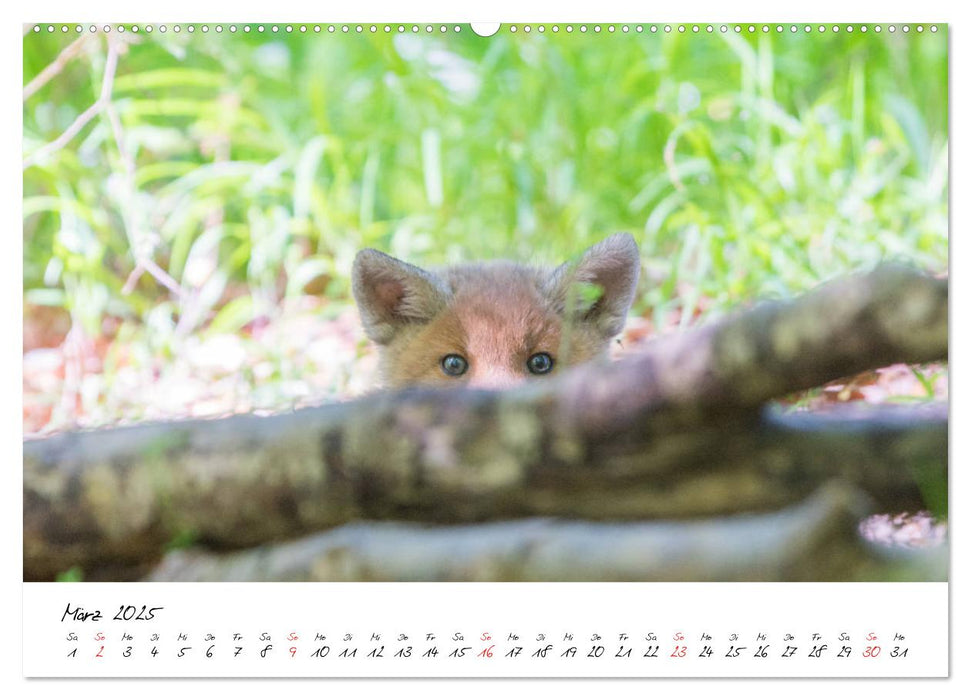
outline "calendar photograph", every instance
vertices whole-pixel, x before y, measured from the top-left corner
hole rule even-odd
[[[279,583],[524,582],[946,582],[948,578],[948,28],[946,24],[252,24],[29,24],[23,26],[23,576],[25,582]]]

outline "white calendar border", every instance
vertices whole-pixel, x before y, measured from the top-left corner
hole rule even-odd
[[[921,3],[881,2],[879,17],[840,0],[821,0],[783,12],[777,3],[740,0],[729,5],[708,0],[691,5],[653,6],[615,0],[600,0],[589,10],[568,9],[560,3],[531,4],[520,0],[499,0],[477,10],[442,0],[422,0],[415,19],[458,21],[480,20],[532,21],[613,20],[634,16],[655,21],[709,21],[754,18],[785,22],[931,21],[956,22],[951,35],[951,75],[968,75],[970,48],[960,40],[967,26],[948,2],[929,0]],[[326,12],[326,19],[380,21],[401,16],[400,6],[389,0],[323,8],[289,0],[279,0],[271,5],[217,12],[197,2],[171,0],[159,8],[136,7],[115,0],[84,3],[82,14],[142,21],[177,18],[181,21],[246,20],[247,16],[266,21],[302,20]],[[22,481],[19,475],[21,417],[12,391],[2,400],[4,461],[17,476],[12,488],[4,488],[7,531],[19,534],[4,539],[5,560],[21,563]],[[4,95],[18,95],[23,81],[19,68],[20,28],[13,23],[77,16],[80,5],[60,0],[1,9],[6,19],[2,45],[6,81]],[[61,697],[68,688],[166,698],[177,688],[210,692],[216,688],[210,680],[146,685],[137,681],[90,681],[78,686],[55,682],[25,684],[20,687],[34,697]],[[4,194],[8,219],[8,237],[21,226],[20,121],[17,110],[4,111]],[[794,685],[778,680],[731,683],[733,688],[755,697],[806,696],[834,690],[861,691],[860,682],[840,681]],[[449,680],[407,685],[429,696],[487,697],[514,687],[535,692],[540,687],[528,681],[473,684]],[[21,238],[16,237],[13,253],[3,256],[5,299],[21,299]],[[649,692],[682,693],[688,688],[708,694],[719,688],[710,681],[652,681]],[[965,503],[966,479],[959,468],[951,470],[951,534],[960,526],[960,515],[954,515],[954,502]],[[968,93],[952,77],[951,123],[968,123]],[[4,646],[5,679],[19,675],[19,640],[15,633],[6,635]],[[961,394],[967,382],[952,367],[952,425],[967,413]],[[591,694],[596,686],[574,681],[545,681],[542,692]],[[258,685],[258,692],[321,690],[312,680]],[[926,686],[918,681],[902,687],[907,692],[931,691],[935,697],[950,696],[957,684]],[[952,437],[952,465],[967,463],[967,439],[957,430]],[[2,304],[4,328],[22,328],[20,303]],[[952,275],[953,308],[968,308],[967,288],[962,278]],[[967,323],[952,327],[951,352],[966,355]],[[970,648],[957,630],[951,632],[951,660],[967,658]],[[953,230],[966,229],[970,221],[957,198],[950,209]],[[950,144],[959,164],[971,161],[971,150],[952,131]],[[967,560],[954,556],[951,575],[952,586],[967,579]],[[5,368],[21,367],[20,343],[5,345]],[[22,587],[18,576],[7,576],[5,600],[19,600]],[[595,685],[619,693],[644,688],[635,680]],[[362,681],[330,681],[326,687],[329,691],[360,689]],[[244,692],[250,681],[219,681],[219,691]],[[896,681],[867,681],[867,690],[901,690]],[[965,608],[960,597],[951,595],[952,624]],[[968,266],[960,243],[951,247],[951,261]],[[951,165],[951,191],[964,180],[962,170]],[[387,690],[393,686],[384,680],[365,684],[372,690]],[[952,676],[968,675],[960,664],[953,666]],[[416,12],[410,9],[405,13],[410,19]]]

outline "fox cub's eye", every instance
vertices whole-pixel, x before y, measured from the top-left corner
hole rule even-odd
[[[549,373],[552,369],[554,364],[553,359],[549,354],[545,353],[537,353],[529,357],[527,364],[529,371],[533,374],[544,374]]]
[[[449,354],[442,358],[441,362],[441,366],[444,373],[450,376],[460,376],[466,372],[468,368],[468,363],[466,359],[460,355],[454,354]]]

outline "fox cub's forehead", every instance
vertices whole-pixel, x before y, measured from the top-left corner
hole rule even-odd
[[[464,345],[471,351],[479,349],[498,354],[500,349],[513,354],[531,350],[538,343],[544,346],[558,342],[562,320],[549,300],[546,288],[549,272],[514,264],[493,263],[452,268],[441,273],[450,287],[451,294],[446,314],[461,336]]]
[[[546,306],[548,301],[548,287],[552,271],[547,269],[530,267],[501,261],[476,264],[454,266],[437,272],[448,284],[453,301],[492,303],[525,304]]]

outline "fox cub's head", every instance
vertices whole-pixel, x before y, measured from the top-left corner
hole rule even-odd
[[[456,266],[429,272],[372,249],[361,250],[354,261],[352,278],[353,290],[367,336],[378,345],[382,378],[389,388],[415,384],[466,385],[487,388],[509,387],[528,377],[556,373],[560,368],[604,355],[611,339],[621,331],[634,296],[640,266],[637,246],[629,234],[616,234],[585,251],[579,259],[548,270],[501,261]]]

